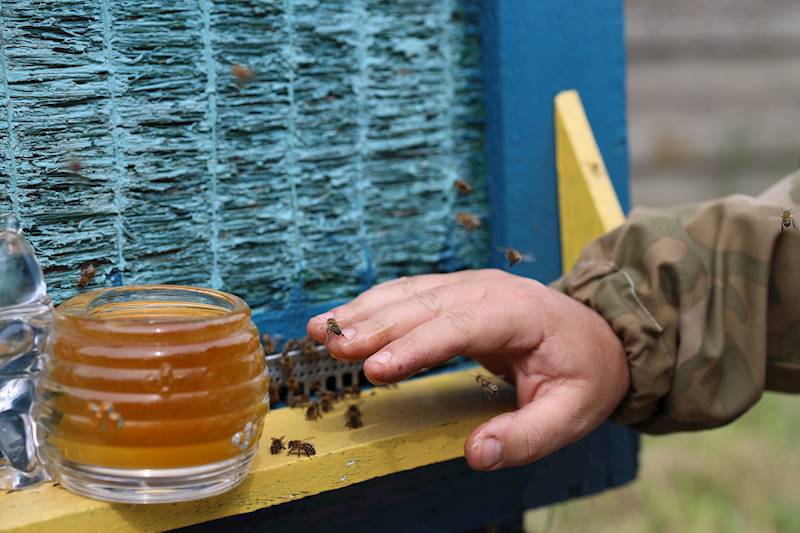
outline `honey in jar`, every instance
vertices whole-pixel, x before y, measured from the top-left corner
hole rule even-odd
[[[266,367],[257,329],[252,323],[248,306],[237,297],[208,289],[171,286],[142,286],[102,289],[74,297],[55,309],[53,331],[38,386],[36,417],[43,457],[66,488],[96,498],[130,502],[159,502],[192,499],[222,492],[238,483],[246,473],[260,437],[269,400]]]

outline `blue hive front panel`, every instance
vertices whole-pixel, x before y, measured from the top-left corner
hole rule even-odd
[[[488,211],[484,180],[482,99],[476,0],[354,0],[17,1],[0,5],[2,99],[0,210],[18,214],[41,259],[53,297],[58,301],[75,293],[81,265],[96,263],[99,273],[90,288],[122,281],[127,284],[162,282],[214,286],[244,296],[257,310],[323,303],[350,297],[371,284],[395,276],[484,265],[488,256],[486,228],[468,234],[455,224],[455,212],[468,211],[486,218]],[[469,197],[458,194],[451,185],[457,177],[471,182],[476,189]]]

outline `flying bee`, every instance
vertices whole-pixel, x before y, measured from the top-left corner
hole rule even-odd
[[[344,336],[342,332],[341,328],[335,318],[327,318],[327,336],[330,337],[331,335]]]
[[[514,248],[503,248],[505,258],[507,262],[507,267],[509,270],[521,262],[525,261],[526,262],[534,261],[535,259],[533,256],[525,254]]]
[[[481,227],[482,223],[479,217],[473,214],[465,212],[457,212],[456,217],[458,224],[462,226],[466,233],[473,231]]]
[[[313,445],[308,442],[299,440],[293,440],[288,442],[288,455],[296,455],[299,457],[302,455],[309,457],[316,454],[316,451]]]
[[[262,334],[262,345],[264,349],[265,354],[269,355],[276,351],[276,341],[267,333]]]
[[[475,376],[475,381],[479,384],[487,398],[492,399],[496,398],[499,393],[499,388],[497,384],[489,380],[482,375],[479,374]]]
[[[456,190],[460,193],[467,195],[473,191],[473,187],[467,182],[461,179],[456,179],[453,184]]]
[[[89,264],[84,266],[80,269],[80,277],[77,283],[77,288],[83,288],[87,286],[92,281],[95,276],[97,271],[95,266],[93,264]]]
[[[231,72],[236,79],[239,85],[244,85],[253,79],[254,73],[251,69],[243,65],[239,64],[236,64],[231,67]]]
[[[81,160],[76,158],[71,158],[68,163],[68,168],[71,173],[77,174],[81,171],[83,166]]]
[[[320,405],[318,401],[312,401],[308,407],[305,414],[305,419],[311,421],[315,421],[321,418],[322,416]]]
[[[274,455],[280,453],[285,447],[284,443],[285,435],[279,438],[271,437],[272,443],[271,442],[270,452]]]
[[[797,227],[794,220],[793,215],[793,210],[783,210],[781,216],[781,231],[782,231],[791,227],[797,231]]]

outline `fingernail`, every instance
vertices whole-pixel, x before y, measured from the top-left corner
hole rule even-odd
[[[384,351],[370,357],[368,360],[370,362],[374,365],[378,365],[379,366],[384,367],[390,363],[391,357],[391,353],[387,352],[388,351]]]
[[[491,438],[486,438],[481,441],[479,456],[480,455],[479,463],[482,467],[488,469],[498,464],[502,458],[502,448],[500,443],[496,438],[490,437]]]
[[[352,340],[355,336],[356,332],[353,328],[347,328],[343,330],[342,331],[342,336],[348,341]]]

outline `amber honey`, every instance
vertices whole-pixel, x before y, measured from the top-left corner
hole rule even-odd
[[[249,308],[238,298],[212,290],[164,286],[152,287],[143,286],[100,290],[70,299],[55,310],[53,334],[39,385],[40,406],[36,418],[43,430],[46,452],[54,461],[119,469],[174,469],[219,463],[252,453],[260,437],[268,404],[268,376],[257,330],[251,321]]]

